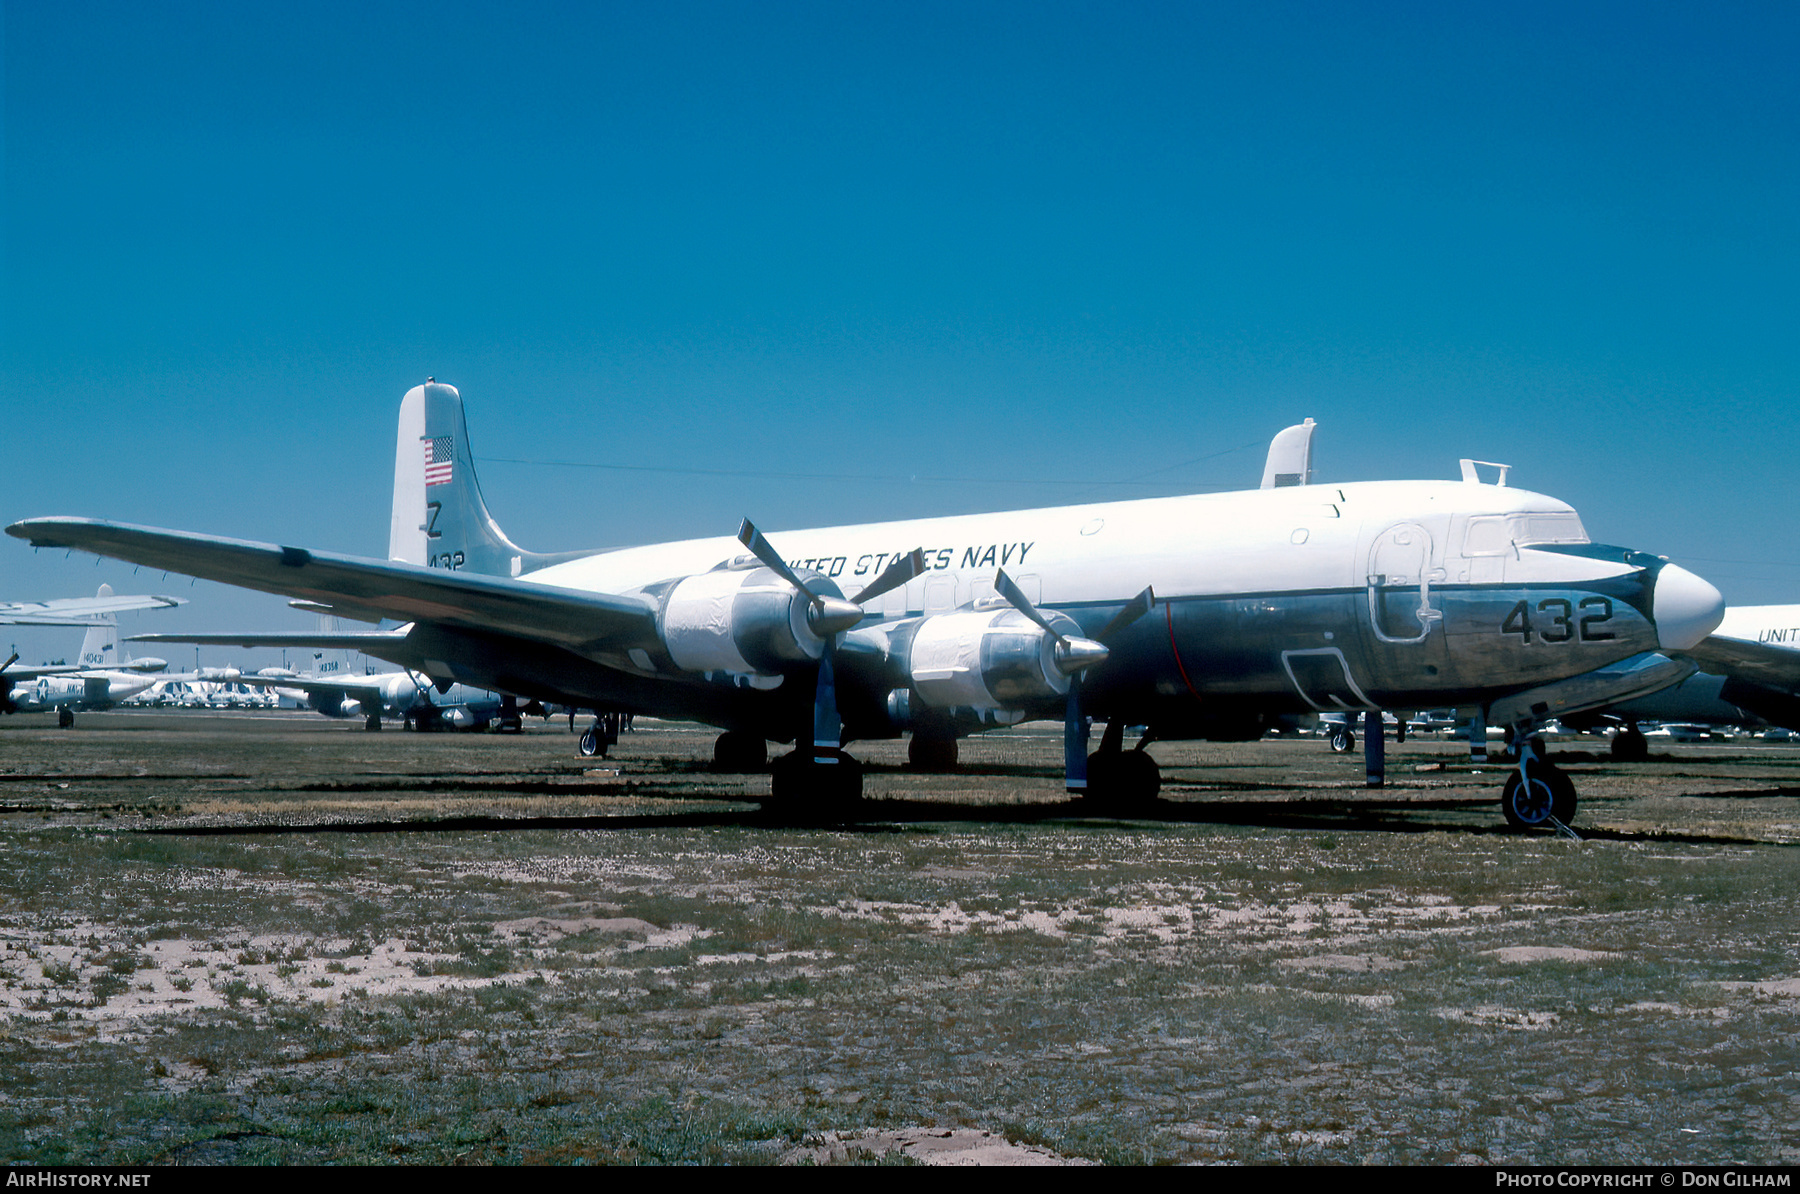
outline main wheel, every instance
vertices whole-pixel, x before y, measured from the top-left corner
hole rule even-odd
[[[582,757],[605,757],[605,745],[597,725],[589,727],[581,736],[578,743],[578,750]]]
[[[1641,731],[1634,729],[1626,729],[1614,734],[1609,751],[1614,761],[1627,762],[1641,762],[1648,759],[1648,745],[1646,737]]]
[[[1356,736],[1346,725],[1332,729],[1328,739],[1331,750],[1337,753],[1348,753],[1354,750],[1356,745]]]
[[[713,771],[724,774],[744,774],[759,773],[767,769],[767,743],[761,736],[743,731],[726,731],[716,738],[713,755]]]
[[[958,744],[956,738],[944,738],[914,733],[908,743],[908,763],[914,771],[933,773],[955,772],[958,764]]]
[[[1133,749],[1113,752],[1099,751],[1089,756],[1086,800],[1100,811],[1133,812],[1154,804],[1160,794],[1160,770],[1154,759],[1147,752]]]
[[[850,812],[863,794],[863,768],[858,761],[841,750],[817,751],[797,749],[775,759],[770,767],[772,808],[778,813],[808,818],[837,816]]]
[[[1516,770],[1509,775],[1502,793],[1502,809],[1507,822],[1515,828],[1534,828],[1548,826],[1552,817],[1566,826],[1573,820],[1577,802],[1574,784],[1565,773],[1550,765],[1541,763],[1531,768],[1530,783],[1522,782]]]

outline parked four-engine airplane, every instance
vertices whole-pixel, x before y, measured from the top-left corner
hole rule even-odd
[[[320,678],[299,675],[279,669],[265,669],[259,673],[239,677],[242,684],[301,694],[309,707],[326,716],[338,718],[362,717],[366,730],[380,730],[383,716],[422,730],[439,728],[478,729],[507,714],[503,696],[458,683],[439,693],[429,677],[420,672],[404,671]],[[160,635],[136,637],[145,641],[229,643],[252,647],[278,645],[256,635]]]
[[[1030,718],[1063,717],[1067,786],[1103,809],[1155,795],[1160,781],[1147,741],[1238,732],[1277,713],[1513,703],[1523,742],[1549,706],[1539,695],[1645,651],[1695,646],[1717,625],[1724,604],[1713,586],[1659,556],[1591,543],[1574,509],[1550,497],[1479,480],[1470,461],[1460,482],[1400,481],[1329,486],[1273,483],[1268,489],[781,532],[773,545],[746,522],[738,536],[547,556],[518,548],[489,516],[476,482],[461,400],[455,388],[428,380],[402,400],[388,561],[77,518],[32,518],[7,530],[37,546],[72,548],[306,600],[364,620],[390,616],[408,625],[356,636],[362,650],[433,677],[582,707],[699,720],[724,729],[715,749],[722,762],[756,762],[767,740],[799,744],[773,765],[773,799],[812,804],[860,796],[862,772],[844,744],[912,732],[915,755],[948,757],[958,735]],[[1502,797],[1508,819],[1533,826],[1568,820],[1575,803],[1569,779],[1527,748]],[[1087,754],[1088,718],[1108,723],[1097,752]],[[1137,750],[1123,748],[1126,725],[1149,727]]]

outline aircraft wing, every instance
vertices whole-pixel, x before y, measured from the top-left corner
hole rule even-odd
[[[31,519],[8,526],[7,533],[37,546],[74,549],[210,580],[330,605],[339,602],[404,622],[425,621],[578,650],[590,650],[618,640],[639,641],[654,636],[654,605],[644,598],[580,591],[517,580],[261,543],[78,518]]]
[[[1800,651],[1792,647],[1715,635],[1707,638],[1686,653],[1707,672],[1788,691],[1800,690]]]
[[[331,679],[240,675],[231,681],[253,687],[289,689],[309,693],[342,693],[355,696],[381,698],[384,694],[378,676],[360,676],[352,675]],[[416,687],[429,688],[429,682],[415,682]]]
[[[0,603],[0,624],[51,625],[93,625],[101,615],[132,610],[173,607],[185,603],[186,599],[155,595],[123,595],[15,603]]]
[[[28,683],[44,676],[68,676],[93,670],[79,665],[50,665],[37,667],[22,667],[8,666],[0,670],[0,685],[6,682],[21,683]]]
[[[281,632],[230,634],[224,633],[160,633],[128,637],[127,641],[229,646],[245,648],[297,648],[363,651],[372,654],[378,654],[381,647],[402,644],[407,636],[407,627],[396,630],[364,632]]]

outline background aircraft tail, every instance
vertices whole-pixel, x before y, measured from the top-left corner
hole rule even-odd
[[[400,410],[396,450],[389,558],[396,561],[501,576],[517,576],[547,565],[591,553],[542,554],[525,551],[510,540],[487,511],[475,473],[461,398],[456,388],[430,380],[406,392]]]
[[[116,614],[110,612],[97,616],[85,635],[77,662],[84,667],[115,669],[120,666],[118,642],[118,624]],[[96,596],[102,598],[113,596],[111,585],[101,584]]]

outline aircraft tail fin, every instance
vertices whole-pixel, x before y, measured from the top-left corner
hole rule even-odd
[[[548,554],[528,552],[513,543],[489,514],[477,481],[462,402],[457,388],[431,380],[406,392],[400,411],[396,448],[389,558],[396,561],[498,576],[518,576],[544,566],[588,553]]]
[[[1311,484],[1312,473],[1311,447],[1316,425],[1313,419],[1307,418],[1303,423],[1286,428],[1272,439],[1260,488],[1267,489]]]
[[[78,662],[83,667],[114,669],[120,667],[118,624],[117,615],[111,612],[96,616],[84,637]],[[101,584],[96,595],[100,598],[112,597],[113,591],[109,584]]]

